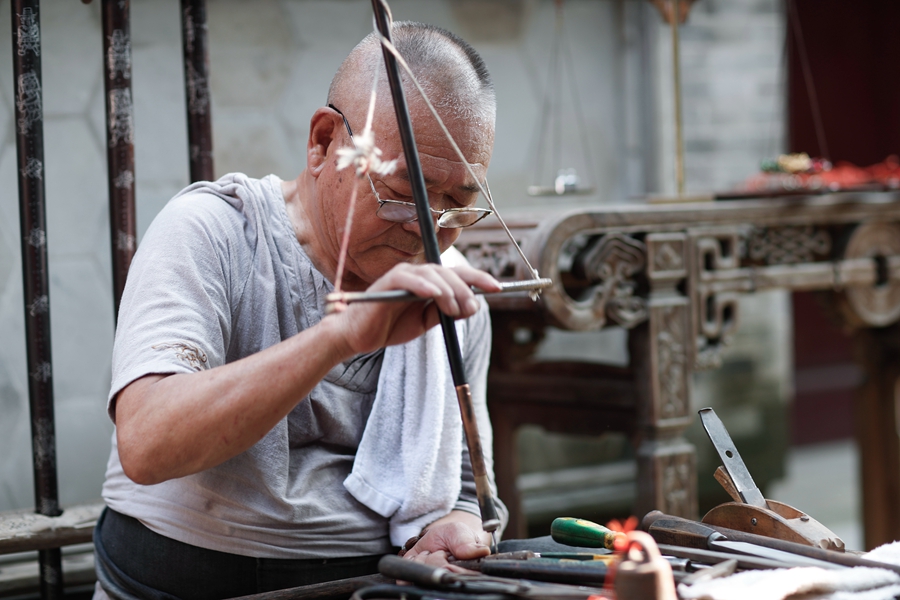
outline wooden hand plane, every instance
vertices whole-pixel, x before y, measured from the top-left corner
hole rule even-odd
[[[700,420],[723,463],[716,471],[714,476],[734,501],[716,506],[703,517],[702,522],[713,525],[831,550],[844,551],[844,543],[840,538],[822,524],[803,512],[787,504],[765,499],[753,480],[724,425],[711,407],[699,410]]]

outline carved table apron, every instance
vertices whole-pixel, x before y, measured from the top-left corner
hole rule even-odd
[[[525,533],[516,487],[515,429],[523,423],[536,423],[556,432],[597,433],[611,429],[630,434],[638,457],[638,494],[634,512],[639,515],[653,509],[688,517],[697,517],[695,450],[682,434],[692,420],[691,371],[717,367],[739,324],[739,295],[774,289],[827,291],[833,311],[855,332],[859,357],[868,375],[856,401],[857,435],[862,460],[865,535],[868,547],[900,537],[900,448],[894,389],[900,378],[900,337],[895,324],[900,316],[900,193],[879,191],[683,204],[607,204],[531,215],[511,221],[513,233],[541,275],[555,281],[536,304],[525,297],[491,297],[494,338],[488,400],[494,425],[497,480],[501,495],[514,515],[507,536]],[[548,325],[576,331],[618,326],[629,329],[630,367],[619,368],[587,363],[539,363],[530,359]],[[503,280],[528,278],[499,227],[489,222],[465,230],[457,245],[472,263]]]

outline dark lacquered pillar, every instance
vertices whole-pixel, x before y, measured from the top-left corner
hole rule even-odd
[[[130,0],[103,0],[102,4],[104,84],[106,112],[109,213],[113,276],[114,309],[117,314],[128,271],[136,249],[134,137],[134,117],[131,82],[132,78],[132,58],[129,21]]]
[[[190,182],[214,179],[212,135],[210,98],[207,22],[205,0],[181,0],[182,20],[182,34],[190,164]]]
[[[49,288],[44,174],[41,54],[41,35],[38,0],[13,0],[11,4],[12,50],[15,85],[15,116],[17,151],[17,168],[19,195],[24,304],[36,512],[48,516],[61,515],[58,498],[50,327]],[[63,586],[60,549],[39,550],[41,595],[45,599],[61,599]]]

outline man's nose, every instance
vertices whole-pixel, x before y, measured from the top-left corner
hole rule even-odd
[[[403,224],[403,228],[418,235],[421,236],[421,228],[418,220],[409,222]],[[439,228],[437,222],[439,215],[431,213],[432,221],[433,226],[436,232]]]

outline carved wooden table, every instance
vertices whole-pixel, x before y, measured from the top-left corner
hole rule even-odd
[[[637,453],[638,485],[635,515],[657,509],[679,516],[697,517],[695,450],[682,434],[692,420],[691,371],[716,367],[739,324],[739,296],[772,289],[826,291],[835,313],[855,330],[859,356],[867,375],[857,401],[857,436],[862,460],[865,536],[869,547],[900,537],[900,444],[898,440],[897,385],[900,380],[900,335],[895,324],[900,316],[900,192],[881,191],[684,204],[650,204],[598,205],[560,214],[545,213],[510,223],[517,239],[542,276],[552,278],[555,284],[535,304],[524,296],[491,298],[494,338],[488,400],[494,427],[495,466],[500,494],[513,513],[507,537],[526,533],[516,486],[515,430],[524,423],[536,423],[551,431],[581,434],[622,431],[631,436]],[[617,326],[629,329],[629,367],[625,368],[577,362],[537,363],[532,357],[547,325],[575,331]],[[497,225],[488,223],[467,229],[457,245],[472,263],[504,280],[529,278]],[[837,481],[828,493],[842,493],[846,483]]]

